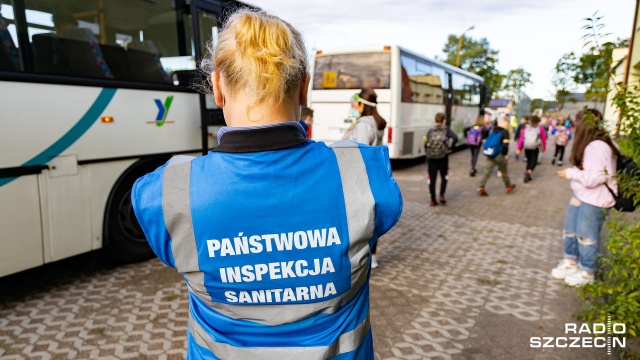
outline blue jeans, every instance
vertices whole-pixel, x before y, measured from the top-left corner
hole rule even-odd
[[[598,267],[598,257],[600,237],[600,230],[610,209],[598,207],[581,202],[576,198],[572,196],[566,215],[563,234],[564,238],[564,258],[578,260],[578,267],[589,272],[595,272]]]

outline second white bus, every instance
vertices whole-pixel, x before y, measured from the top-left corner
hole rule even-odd
[[[377,94],[378,112],[388,122],[383,143],[389,147],[390,158],[397,159],[424,156],[423,137],[432,125],[436,112],[446,113],[449,125],[459,136],[461,145],[464,141],[462,135],[463,129],[473,123],[486,102],[484,78],[438,61],[429,59],[397,46],[380,46],[356,49],[328,51],[320,50],[314,54],[311,66],[313,70],[308,105],[314,110],[313,139],[330,143],[340,140],[352,121],[348,116],[352,97],[363,88],[373,88]]]

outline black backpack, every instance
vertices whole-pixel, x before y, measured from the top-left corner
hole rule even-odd
[[[605,185],[615,200],[614,208],[619,211],[624,212],[632,212],[636,209],[637,205],[634,201],[632,195],[625,193],[618,189],[618,194],[614,193],[611,188],[605,184]],[[626,157],[620,154],[617,159],[617,173],[620,173],[633,176],[638,174],[639,169],[637,164],[630,158]]]
[[[438,126],[440,127],[435,127],[429,130],[427,134],[426,157],[432,159],[437,159],[444,158],[449,153],[448,138],[448,130],[443,126]]]

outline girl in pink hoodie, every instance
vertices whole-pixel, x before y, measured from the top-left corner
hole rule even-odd
[[[619,154],[618,150],[602,125],[602,114],[593,108],[577,114],[574,142],[571,155],[571,162],[576,166],[557,172],[560,177],[570,180],[573,193],[565,219],[564,230],[564,258],[557,267],[552,270],[551,275],[557,279],[564,279],[565,283],[571,286],[580,286],[594,281],[594,275],[598,267],[598,255],[601,227],[610,208],[614,206],[615,200],[605,184],[617,194],[617,186],[613,176],[616,172],[616,161]]]
[[[520,155],[523,148],[524,148],[525,157],[527,161],[526,171],[524,177],[524,182],[526,183],[532,180],[531,174],[532,174],[537,164],[539,156],[539,151],[545,152],[547,139],[546,135],[546,131],[543,126],[540,125],[540,118],[534,115],[530,119],[530,124],[523,129],[518,140],[516,156]]]

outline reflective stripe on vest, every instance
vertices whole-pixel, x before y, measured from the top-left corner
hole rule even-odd
[[[349,247],[348,251],[351,269],[351,288],[340,296],[321,302],[305,304],[241,306],[212,301],[204,282],[204,274],[199,269],[197,252],[190,205],[190,178],[191,162],[169,164],[164,170],[162,203],[166,226],[172,240],[172,249],[177,270],[184,273],[190,291],[211,308],[217,312],[233,319],[244,319],[272,326],[294,322],[321,313],[333,314],[353,298],[367,281],[369,265],[369,242],[373,235],[375,204],[363,158],[356,143],[349,141],[339,141],[332,146],[339,167],[345,203],[349,237]],[[294,358],[312,358],[319,354],[336,354],[351,351],[356,348],[369,331],[369,322],[368,318],[354,330],[344,334],[332,345],[324,347],[294,348],[297,354]],[[195,321],[190,321],[190,331],[199,344],[210,349],[219,349],[224,353],[231,350],[249,354],[256,349],[239,349],[223,343],[218,343],[211,339]],[[292,348],[274,348],[265,353],[270,355],[261,357],[238,355],[234,352],[227,358],[265,358],[282,357],[280,353],[291,354]]]
[[[177,271],[183,273],[199,271],[198,259],[190,205],[190,185],[191,163],[192,158],[182,157],[170,160],[168,165],[164,168],[164,176],[162,186],[162,205],[165,223],[168,231],[172,239],[172,252]]]
[[[217,358],[224,359],[237,359],[270,360],[274,359],[283,360],[316,359],[325,359],[334,357],[337,355],[353,351],[359,347],[369,331],[370,327],[370,321],[369,314],[356,328],[351,331],[341,334],[338,339],[328,346],[299,347],[236,347],[225,343],[215,342],[197,322],[190,315],[189,320],[189,330],[193,338],[197,344],[212,351]]]

